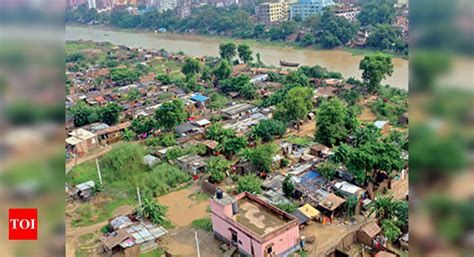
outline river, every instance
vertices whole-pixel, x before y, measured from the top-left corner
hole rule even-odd
[[[195,56],[218,56],[218,45],[223,42],[229,40],[212,37],[208,37],[192,35],[184,35],[168,33],[158,33],[139,31],[135,32],[123,31],[119,31],[101,27],[93,27],[71,26],[67,25],[65,40],[91,40],[97,42],[108,42],[119,45],[126,45],[132,47],[140,47],[148,49],[165,49],[172,52],[183,51],[187,54]],[[285,60],[289,62],[295,62],[309,66],[319,65],[333,71],[341,72],[345,78],[352,77],[360,78],[362,72],[358,69],[359,61],[364,57],[361,55],[354,55],[346,51],[340,50],[323,50],[299,49],[291,47],[275,46],[271,46],[256,42],[250,44],[255,54],[260,53],[262,61],[266,64],[278,66],[280,60]],[[383,83],[396,87],[404,89],[408,89],[408,60],[397,58],[393,58],[394,70],[392,76],[387,78]],[[240,40],[233,40],[237,45]]]

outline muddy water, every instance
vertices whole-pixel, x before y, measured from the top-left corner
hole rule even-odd
[[[134,32],[114,31],[109,29],[97,27],[88,27],[66,26],[66,40],[90,40],[98,42],[107,42],[134,47],[141,47],[149,49],[159,49],[163,48],[169,51],[176,52],[181,50],[188,54],[198,56],[218,56],[218,45],[224,41],[225,39],[188,35],[181,35],[166,33],[162,33],[156,34],[152,32]],[[262,43],[251,43],[254,52],[260,52],[262,61],[267,64],[278,66],[280,60],[285,60],[289,62],[297,62],[301,64],[310,66],[319,65],[327,68],[330,70],[341,72],[345,77],[353,77],[360,78],[361,73],[358,68],[360,60],[362,56],[354,56],[349,52],[338,50],[323,50],[297,49],[290,47],[285,47],[269,46]],[[408,61],[400,58],[393,58],[394,72],[392,76],[386,79],[385,83],[399,88],[408,89]],[[239,40],[233,40],[238,44]]]

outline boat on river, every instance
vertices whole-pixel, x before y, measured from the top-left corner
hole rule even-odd
[[[281,66],[290,67],[298,67],[299,65],[299,63],[293,63],[287,62],[283,60],[280,60],[280,64]]]

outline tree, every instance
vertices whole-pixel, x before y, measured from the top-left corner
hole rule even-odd
[[[291,178],[292,178],[292,176],[291,174],[286,176],[282,184],[282,190],[285,196],[289,197],[293,197],[294,191],[295,191],[295,187],[294,183]]]
[[[147,197],[143,199],[143,202],[141,206],[139,206],[137,212],[142,216],[148,219],[155,224],[160,225],[164,223],[167,210],[167,208],[159,203],[154,201],[152,198]]]
[[[393,219],[395,216],[395,211],[397,203],[393,200],[393,195],[382,195],[378,194],[373,201],[368,204],[369,216],[375,213],[377,218],[380,220]]]
[[[148,133],[157,128],[157,124],[155,120],[150,117],[142,117],[144,118],[133,119],[131,125],[131,129],[137,134],[141,135],[145,133]]]
[[[193,58],[187,57],[185,60],[185,62],[181,69],[182,73],[187,77],[192,77],[200,72],[200,64],[198,60]]]
[[[300,40],[299,44],[304,47],[310,46],[314,44],[315,40],[315,37],[310,33],[306,33]]]
[[[279,136],[279,137],[283,136],[287,128],[287,126],[284,122],[272,119],[268,119],[270,120],[264,120],[260,121],[257,125],[252,128],[252,132],[251,132],[253,136],[260,138],[265,142],[267,142],[273,140],[274,136]]]
[[[390,242],[393,242],[394,241],[402,234],[400,228],[396,226],[396,224],[391,220],[385,219],[387,220],[382,220],[381,225],[381,226],[383,233],[387,238]]]
[[[119,85],[124,85],[133,83],[133,82],[138,80],[139,76],[140,76],[138,72],[134,70],[130,70],[126,68],[112,68],[110,71],[110,76],[111,80]]]
[[[321,175],[329,180],[331,180],[335,177],[337,170],[337,166],[333,163],[329,161],[328,161],[318,164],[317,169],[317,170]]]
[[[163,103],[155,112],[155,118],[159,127],[162,127],[168,130],[170,130],[181,123],[185,121],[187,117],[187,114],[185,110],[183,101],[178,99],[173,100],[168,102]]]
[[[396,46],[397,46],[403,42],[402,38],[402,34],[399,28],[393,26],[389,24],[382,24],[377,26],[375,30],[370,34],[367,43],[367,45],[384,50],[389,50],[391,49],[396,50]]]
[[[250,82],[250,77],[246,75],[238,75],[240,76],[230,78],[222,81],[221,80],[220,87],[223,92],[231,92],[233,91],[238,92],[244,97],[248,99],[253,99],[255,98],[257,93],[256,92],[255,88]]]
[[[278,105],[277,108],[279,115],[274,115],[280,120],[295,121],[299,130],[299,122],[304,119],[312,109],[312,102],[313,92],[310,88],[297,86],[289,90],[285,98],[283,103]]]
[[[207,171],[208,171],[210,175],[209,179],[211,183],[219,183],[223,180],[224,180],[226,176],[226,172],[230,167],[230,162],[220,157],[211,157],[211,158],[207,160]]]
[[[227,60],[222,60],[217,67],[213,70],[212,74],[215,76],[218,81],[223,80],[229,78],[232,73],[232,67]]]
[[[342,45],[346,45],[355,35],[358,29],[357,23],[352,23],[346,19],[335,15],[333,9],[327,7],[323,12],[320,24],[320,28],[322,35],[321,39],[321,43],[324,48],[331,48],[336,47]]]
[[[235,137],[235,131],[231,129],[224,129],[222,123],[213,123],[206,131],[206,138],[209,139],[214,140],[220,143],[224,142],[226,139]]]
[[[131,141],[135,139],[136,135],[136,133],[134,131],[127,128],[128,129],[125,129],[122,135],[122,139],[125,141]]]
[[[277,152],[278,149],[276,144],[272,143],[263,144],[258,146],[254,148],[247,148],[242,152],[242,156],[249,161],[258,168],[266,172],[270,172],[272,169],[273,158]]]
[[[355,208],[357,206],[358,202],[358,200],[356,196],[352,196],[348,198],[347,198],[345,203],[345,207],[347,211],[347,215],[350,217],[354,216]]]
[[[374,126],[374,125],[371,124],[363,127],[359,127],[355,129],[353,144],[356,147],[367,143],[374,142],[375,142],[381,138],[381,134],[379,129]]]
[[[219,53],[221,57],[222,58],[230,62],[236,55],[237,54],[236,49],[237,51],[235,44],[231,42],[227,43],[224,43],[219,45]]]
[[[96,114],[94,109],[83,102],[81,101],[69,109],[69,112],[73,119],[74,124],[76,127],[80,127],[91,123],[96,121],[97,119],[97,114]]]
[[[128,92],[124,97],[126,101],[131,101],[129,102],[135,101],[140,99],[141,95],[139,91],[137,90],[139,89],[134,88]]]
[[[261,186],[262,184],[261,180],[254,174],[248,174],[244,176],[243,176],[238,179],[237,185],[237,189],[238,193],[247,192],[251,193],[252,194],[258,194],[262,192]]]
[[[244,148],[247,144],[248,143],[246,138],[244,137],[234,137],[230,138],[225,138],[219,146],[219,149],[221,149],[222,153],[226,155],[231,157],[236,154],[240,152],[240,150]]]
[[[366,0],[362,5],[361,11],[357,17],[362,26],[370,25],[375,26],[379,24],[392,24],[393,21],[397,12],[394,6],[396,4],[394,0]]]
[[[240,59],[245,63],[250,63],[253,59],[252,55],[252,51],[249,46],[250,45],[244,44],[242,44],[238,46],[238,54]]]
[[[280,203],[282,204],[278,204],[277,207],[287,213],[288,213],[292,214],[291,213],[295,212],[298,206],[292,203]]]
[[[158,75],[157,75],[156,79],[162,83],[164,85],[168,85],[172,83],[170,76],[166,74],[160,74]]]
[[[368,91],[372,92],[376,91],[379,87],[382,80],[386,78],[387,75],[390,76],[392,75],[394,67],[392,63],[391,57],[385,54],[379,53],[366,56],[361,60],[359,65],[359,69],[363,71],[362,76],[363,80],[367,83]]]
[[[328,146],[333,146],[341,142],[347,136],[348,132],[346,128],[347,116],[347,109],[340,100],[335,98],[328,101],[324,101],[320,106],[317,114],[316,129],[315,137],[316,141]]]
[[[100,120],[108,125],[112,125],[116,124],[119,120],[119,115],[123,108],[117,104],[115,103],[110,103],[99,109],[99,116]]]
[[[410,58],[410,67],[409,65],[410,73],[410,91],[412,88],[418,91],[426,91],[431,90],[435,87],[435,83],[437,79],[442,75],[450,71],[452,65],[448,54],[435,52],[434,51],[428,52],[424,52],[416,51],[416,54]]]

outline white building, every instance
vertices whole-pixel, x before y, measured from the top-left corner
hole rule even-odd
[[[97,9],[97,7],[96,0],[87,0],[87,7],[90,9]]]
[[[290,10],[290,18],[293,19],[296,17],[300,17],[303,19],[307,18],[308,16],[322,12],[323,8],[327,6],[332,5],[334,4],[333,0],[297,0],[299,1],[291,5]]]
[[[177,6],[177,0],[155,0],[155,5],[156,3],[157,9],[161,12],[163,12],[167,10],[174,10]]]

